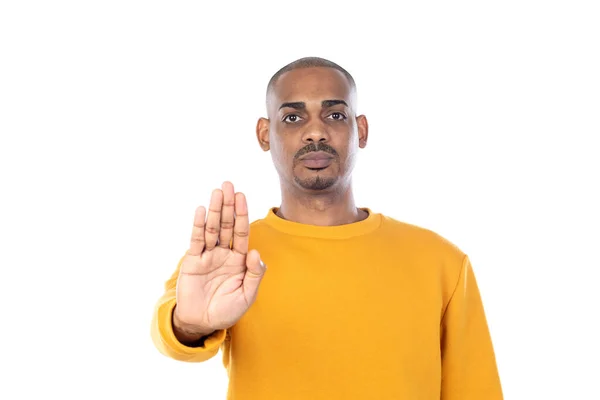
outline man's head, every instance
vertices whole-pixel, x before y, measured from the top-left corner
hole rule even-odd
[[[353,78],[345,69],[330,61],[321,58],[310,57],[297,60],[280,69],[271,79],[267,88],[267,107],[268,119],[260,118],[257,125],[257,137],[262,150],[270,151],[277,171],[283,184],[295,186],[304,190],[321,192],[344,186],[349,183],[358,148],[364,148],[367,142],[368,128],[366,116],[356,116],[356,86]]]

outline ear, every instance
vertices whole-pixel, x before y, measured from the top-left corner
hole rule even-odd
[[[256,129],[256,133],[259,144],[263,151],[269,151],[270,147],[269,138],[269,131],[270,121],[266,118],[260,118],[257,123]]]
[[[365,148],[367,144],[368,136],[368,122],[366,116],[362,115],[361,115],[356,118],[358,131],[359,145],[360,148]]]

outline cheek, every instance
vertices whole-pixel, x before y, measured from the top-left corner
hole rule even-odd
[[[358,128],[356,122],[354,120],[350,126],[349,135],[348,143],[349,141],[349,147],[352,149],[358,146],[359,142],[358,132]]]
[[[271,148],[271,153],[273,160],[280,164],[284,165],[290,162],[293,157],[295,149],[291,146],[291,143],[287,143],[280,135],[273,135],[270,140]]]
[[[338,137],[341,139],[336,143],[332,145],[339,151],[342,158],[347,158],[352,157],[357,148],[359,144],[358,133],[355,125],[349,127],[349,129],[343,132],[339,132]]]
[[[351,133],[347,137],[343,144],[339,148],[338,150],[342,159],[342,162],[346,169],[351,168],[355,161],[357,154],[359,146],[359,141],[357,133]]]
[[[270,144],[270,150],[272,154],[278,156],[276,157],[280,157],[280,155],[283,151],[283,147],[284,147],[282,138],[281,137],[276,131],[272,130],[270,133],[270,138],[269,136]]]

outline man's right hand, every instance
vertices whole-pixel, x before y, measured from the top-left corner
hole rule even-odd
[[[229,182],[224,182],[221,188],[213,191],[207,216],[206,209],[201,206],[196,209],[190,247],[181,264],[176,291],[176,305],[173,316],[174,333],[182,343],[192,342],[217,330],[226,329],[234,325],[248,309],[255,300],[258,288],[265,271],[265,267],[257,250],[248,251],[249,227],[248,209],[245,197],[242,193],[234,193],[233,185]]]

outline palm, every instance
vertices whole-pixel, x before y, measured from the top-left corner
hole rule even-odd
[[[207,218],[203,207],[197,208],[190,248],[182,263],[177,286],[177,307],[179,317],[191,325],[201,326],[209,330],[225,329],[233,325],[245,312],[254,300],[262,274],[258,252],[248,252],[248,235],[249,227],[246,202],[242,194],[234,195],[232,184],[224,183],[222,191],[217,190],[213,192]]]

